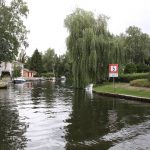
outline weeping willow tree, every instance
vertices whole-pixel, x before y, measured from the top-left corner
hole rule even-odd
[[[113,35],[111,35],[107,29],[107,23],[108,17],[104,15],[99,15],[96,19],[92,12],[86,11],[82,9],[77,8],[72,14],[68,15],[66,19],[65,20],[65,25],[69,32],[69,35],[67,39],[67,46],[72,62],[72,69],[74,82],[74,86],[78,88],[84,88],[87,84],[92,83],[99,82],[102,80],[106,79],[108,76],[108,64],[111,63],[118,63],[119,61],[120,55],[122,55],[121,50],[118,43],[115,39]]]

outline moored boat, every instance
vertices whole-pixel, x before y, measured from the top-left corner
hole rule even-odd
[[[22,83],[26,81],[24,78],[20,77],[16,78],[14,78],[13,81],[13,83],[18,84],[18,83]]]

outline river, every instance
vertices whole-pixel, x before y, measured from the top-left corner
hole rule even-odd
[[[150,140],[150,104],[130,101],[99,96],[91,93],[88,93],[83,90],[76,90],[64,84],[47,82],[29,82],[29,83],[10,85],[8,89],[0,89],[0,150],[103,150],[107,149],[114,150],[141,150],[150,149],[149,138]]]

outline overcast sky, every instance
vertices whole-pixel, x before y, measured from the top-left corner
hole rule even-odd
[[[108,23],[108,27],[109,31],[115,34],[119,34],[125,31],[129,26],[133,25],[137,26],[142,29],[143,32],[150,34],[150,0],[25,0],[27,3],[30,11],[27,19],[25,25],[26,23],[27,29],[31,31],[28,36],[29,46],[27,50],[27,55],[31,56],[35,49],[38,48],[38,50],[43,52],[49,48],[53,48],[58,55],[64,54],[66,50],[66,45],[65,41],[68,34],[66,29],[64,26],[64,20],[66,16],[73,12],[77,7],[94,12],[96,15],[100,14],[104,14],[110,17]]]

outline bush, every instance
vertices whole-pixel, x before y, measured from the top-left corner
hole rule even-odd
[[[149,81],[146,79],[136,79],[138,80],[134,80],[130,82],[131,87],[132,86],[141,87],[150,87],[150,81]]]
[[[14,66],[12,74],[13,79],[14,78],[22,76],[21,75],[21,68],[17,66]]]
[[[147,78],[150,82],[150,73],[149,71]]]
[[[45,77],[50,78],[51,77],[55,77],[55,74],[51,72],[46,72],[48,73],[42,73],[42,76]]]
[[[140,79],[147,79],[149,75],[149,73],[136,73],[132,74],[123,74],[121,75],[117,78],[114,80],[121,82],[129,82],[133,80]]]
[[[138,64],[137,67],[137,73],[149,72],[150,71],[150,67],[145,64]]]
[[[129,73],[127,74],[132,73],[136,73],[137,72],[137,68],[135,64],[131,63],[130,63],[126,65],[124,71],[124,73]]]

